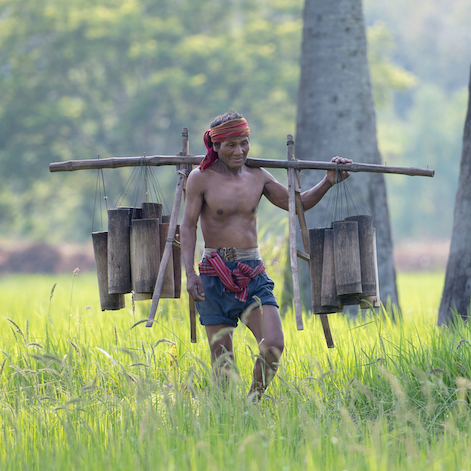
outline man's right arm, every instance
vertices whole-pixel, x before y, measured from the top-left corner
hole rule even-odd
[[[182,252],[187,278],[187,290],[196,302],[204,300],[204,290],[202,281],[195,271],[194,266],[194,261],[197,233],[197,225],[203,204],[203,180],[199,169],[195,169],[189,175],[186,187],[186,193],[183,218],[180,227],[180,233]]]

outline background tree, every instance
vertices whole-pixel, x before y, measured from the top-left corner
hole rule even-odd
[[[366,37],[361,0],[339,0],[328,2],[320,0],[306,0],[303,17],[304,22],[301,61],[301,74],[298,103],[296,143],[296,156],[301,159],[326,161],[336,154],[359,162],[380,164],[381,160],[377,145],[375,116],[367,57]],[[392,242],[385,182],[382,174],[355,174],[349,181],[358,197],[370,209],[376,229],[380,291],[383,302],[389,300],[397,306],[398,300],[392,252]],[[324,198],[320,205],[306,214],[309,227],[326,227],[325,215],[328,198]],[[319,172],[310,172],[305,175],[306,188],[317,182],[323,175]],[[310,293],[309,287],[305,286],[303,292]]]
[[[89,241],[95,184],[95,173],[49,174],[48,163],[59,160],[176,152],[179,148],[181,126],[190,127],[190,152],[204,153],[201,136],[212,117],[233,106],[251,121],[253,157],[285,158],[285,135],[295,131],[303,0],[222,0],[216,4],[207,0],[100,0],[0,0],[0,236],[2,240],[43,239],[55,244],[65,241]],[[364,0],[368,34],[368,52],[377,118],[378,142],[383,160],[392,165],[428,166],[437,170],[434,180],[387,177],[387,183],[394,241],[399,242],[405,238],[451,237],[452,217],[451,208],[456,192],[461,135],[467,100],[467,66],[471,59],[471,3],[467,0],[415,0]],[[279,213],[262,199],[259,215],[261,228],[284,234]],[[129,175],[125,170],[105,172],[109,201],[114,204]],[[175,182],[173,170],[158,169],[158,177],[164,194],[172,195]],[[275,177],[285,183],[285,172],[279,171]]]
[[[438,320],[438,325],[449,324],[453,319],[453,313],[459,315],[464,319],[468,319],[471,307],[470,303],[471,297],[471,251],[469,245],[471,230],[471,111],[471,69],[470,72],[468,110],[464,128],[462,153],[459,178],[459,184],[455,199],[453,230],[452,235],[450,253],[446,271],[445,284],[440,306]]]

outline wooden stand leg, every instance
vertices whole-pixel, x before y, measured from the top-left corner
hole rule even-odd
[[[327,346],[329,348],[333,348],[335,347],[332,336],[329,323],[328,316],[327,314],[320,314],[319,316],[321,321]]]
[[[304,251],[309,254],[309,233],[304,213],[304,209],[301,197],[301,191],[300,174],[299,170],[289,169],[293,171],[293,177],[295,208],[298,218],[303,243]],[[334,348],[334,344],[330,328],[328,317],[326,314],[320,314],[320,319],[322,324],[325,337],[328,348]],[[288,147],[288,160],[295,160],[293,149],[294,144],[292,135],[287,135]],[[297,272],[296,274],[298,278],[299,283],[299,276]],[[290,224],[290,235],[291,233],[291,222]],[[292,243],[290,237],[290,247]],[[294,281],[294,273],[293,275],[293,283]],[[290,199],[291,197],[291,191],[290,193]]]
[[[162,257],[153,295],[150,311],[146,327],[152,327],[159,302],[166,270],[170,257],[173,252],[173,246],[177,225],[178,217],[186,176],[186,172],[180,171],[178,175],[177,185],[175,195],[174,202],[170,219],[170,225],[164,251]],[[188,155],[188,129],[183,127],[182,134],[182,155]]]
[[[196,312],[195,303],[194,299],[193,299],[190,294],[189,301],[190,323],[191,343],[196,343],[197,339],[196,330]]]
[[[303,330],[302,308],[299,281],[299,277],[297,261],[296,232],[296,214],[295,191],[295,169],[289,167],[288,172],[289,209],[289,232],[290,254],[290,258],[293,282],[293,287],[294,305],[297,329],[299,330]],[[292,155],[293,145],[292,136],[288,134],[288,158]]]

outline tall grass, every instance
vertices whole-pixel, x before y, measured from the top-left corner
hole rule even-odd
[[[244,325],[236,330],[234,339],[237,368],[230,387],[224,394],[212,384],[209,351],[201,326],[198,331],[198,344],[190,344],[186,296],[176,301],[161,300],[157,321],[152,330],[137,322],[147,316],[148,302],[137,303],[134,310],[128,298],[127,308],[116,312],[100,312],[95,275],[79,273],[61,276],[13,276],[0,279],[0,407],[1,411],[0,470],[96,470],[221,470],[466,470],[471,469],[469,395],[471,388],[471,351],[469,326],[458,321],[452,330],[435,327],[443,274],[400,275],[398,280],[404,320],[400,323],[391,323],[387,315],[367,315],[353,322],[338,314],[330,317],[336,348],[327,350],[318,318],[305,317],[305,331],[296,331],[293,312],[284,315],[286,346],[278,376],[258,406],[245,401],[257,345]],[[283,250],[272,247],[274,264],[269,269],[280,291]]]

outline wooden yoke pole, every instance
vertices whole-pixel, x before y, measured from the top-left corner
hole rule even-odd
[[[290,256],[293,284],[294,308],[295,311],[297,330],[303,330],[302,308],[299,281],[299,276],[297,260],[296,226],[296,197],[295,193],[296,183],[296,170],[293,168],[288,168],[288,181],[289,203],[289,234]],[[293,149],[294,145],[293,137],[290,133],[287,137],[288,160],[295,160]]]
[[[191,295],[189,295],[189,304],[190,326],[190,339],[191,343],[196,343],[197,341],[196,315],[196,308],[195,301]],[[183,188],[185,199],[186,197],[186,186],[187,180],[189,175],[193,169],[193,165],[191,164],[186,165],[186,170],[187,174],[184,183],[184,190]],[[189,151],[187,147],[187,155]]]
[[[363,172],[378,173],[399,174],[413,176],[421,176],[434,177],[435,170],[412,167],[396,167],[383,165],[356,163],[348,164],[338,164],[330,162],[296,160],[292,161],[288,161],[269,159],[248,158],[245,164],[249,167],[255,167],[274,168],[283,169],[294,168],[298,170],[334,170],[338,169],[350,172]],[[143,157],[113,157],[115,158],[101,159],[77,160],[50,163],[49,168],[50,172],[72,171],[88,169],[115,168],[141,166],[143,162]],[[151,156],[145,157],[145,164],[149,166],[160,166],[182,164],[199,164],[204,157],[203,155],[198,155],[194,156]]]
[[[155,286],[149,315],[146,327],[152,327],[159,302],[164,280],[165,273],[173,248],[173,244],[175,241],[175,236],[178,218],[184,186],[187,174],[188,173],[177,166],[178,172],[178,176],[174,202],[171,214],[168,234],[163,255],[160,263],[160,267]],[[189,140],[188,139],[188,128],[182,128],[182,156],[186,156],[188,153]]]

